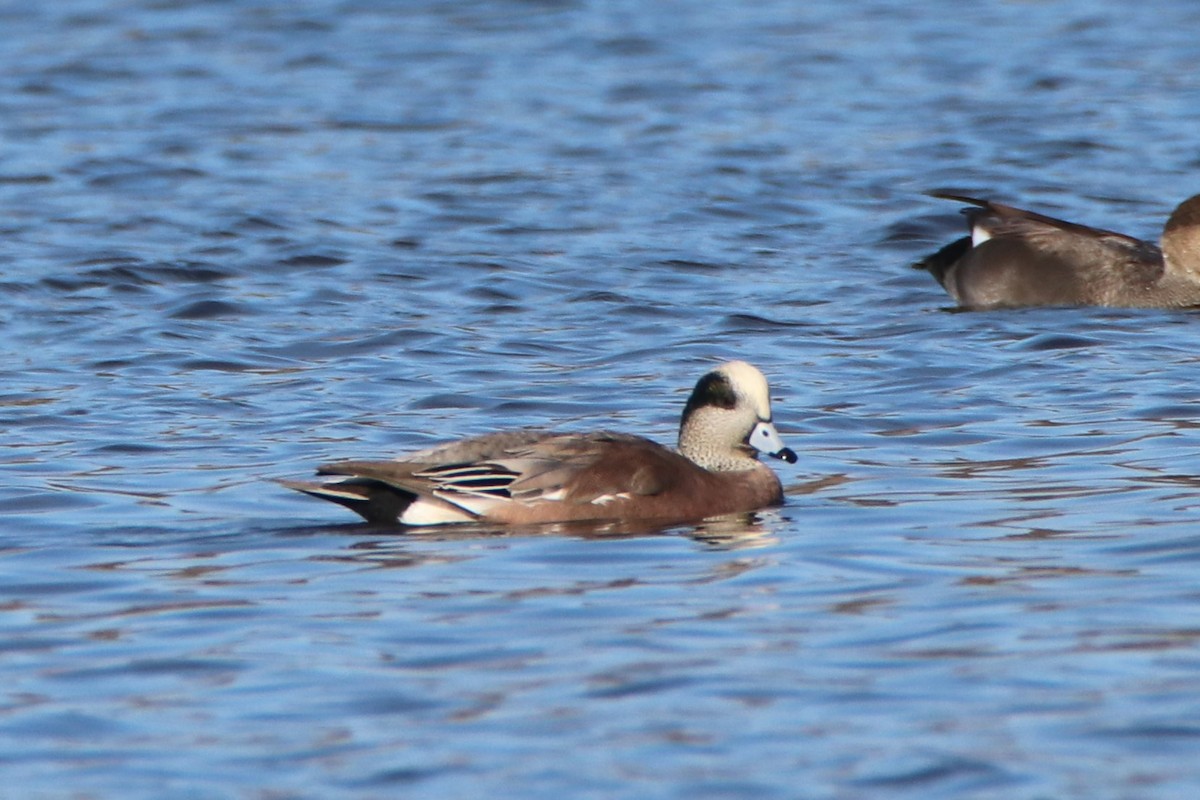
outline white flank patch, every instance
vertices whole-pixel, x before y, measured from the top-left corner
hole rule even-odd
[[[985,242],[992,238],[991,232],[981,225],[976,224],[972,228],[971,235],[972,247],[978,247]]]
[[[424,498],[419,498],[407,507],[399,518],[399,522],[406,525],[419,526],[437,525],[461,523],[474,521],[475,517],[465,511],[455,508],[444,503],[432,502]]]

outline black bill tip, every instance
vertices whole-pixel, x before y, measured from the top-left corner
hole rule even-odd
[[[771,454],[773,457],[778,458],[790,464],[797,463],[798,457],[792,449],[786,447],[781,450]]]

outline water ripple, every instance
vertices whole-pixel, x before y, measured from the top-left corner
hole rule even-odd
[[[994,4],[965,15],[954,5],[787,3],[593,5],[556,2],[74,3],[3,9],[0,243],[0,473],[0,764],[27,796],[358,797],[364,793],[640,797],[874,797],[1189,797],[1195,784],[1197,611],[1195,312],[1088,309],[963,313],[911,262],[966,230],[957,209],[924,193],[949,186],[1150,238],[1189,186],[1197,118],[1190,91],[1197,12],[1186,4]],[[745,357],[770,375],[775,420],[802,462],[777,467],[788,493],[784,507],[696,525],[485,527],[403,534],[366,525],[276,486],[333,457],[380,457],[502,427],[617,428],[671,443],[689,386],[710,364]]]

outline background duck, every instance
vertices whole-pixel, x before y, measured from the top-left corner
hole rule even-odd
[[[929,271],[959,305],[966,308],[1087,305],[1129,307],[1186,307],[1200,304],[1200,194],[1182,202],[1167,221],[1159,245],[1108,230],[1089,227],[983,199],[948,193],[933,193],[935,197],[959,201],[975,207],[964,209],[971,233],[912,265]]]

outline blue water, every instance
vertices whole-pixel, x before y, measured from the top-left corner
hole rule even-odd
[[[962,231],[955,207],[922,192],[958,188],[1151,239],[1177,201],[1198,191],[1200,9],[1164,0],[962,3],[446,1],[206,2],[70,0],[0,7],[0,791],[18,798],[880,798],[1194,798],[1200,790],[1200,443],[1195,313],[1090,309],[957,313],[935,282],[907,265]],[[333,457],[379,457],[505,426],[613,427],[671,442],[687,389],[715,359],[751,360],[773,380],[776,420],[801,463],[777,463],[789,500],[749,521],[645,531],[472,529],[415,534],[357,524],[349,513],[277,487]]]

